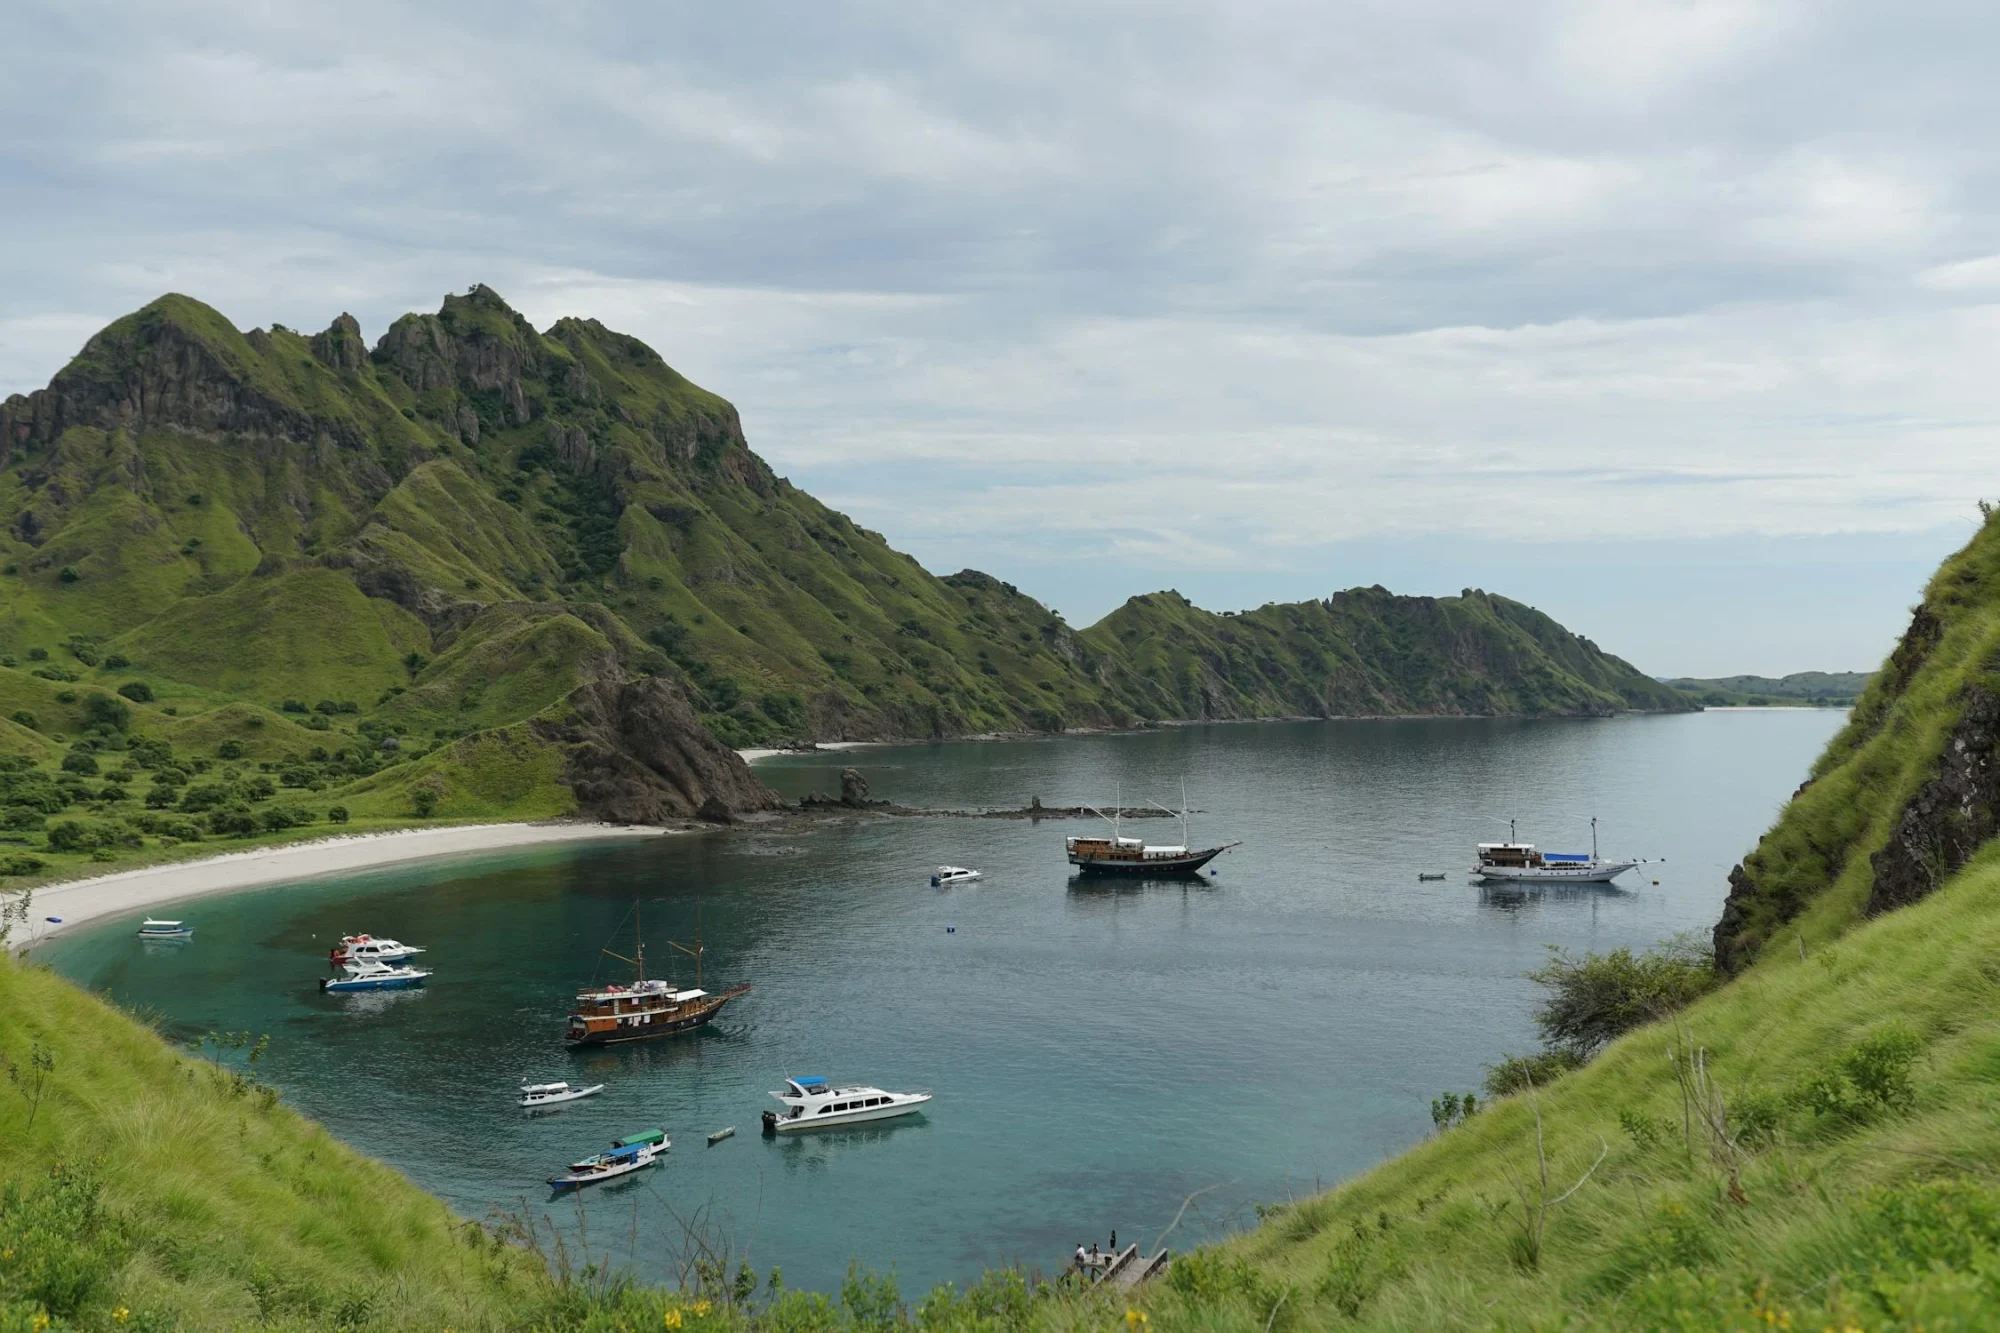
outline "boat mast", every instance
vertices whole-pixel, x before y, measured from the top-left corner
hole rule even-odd
[[[636,970],[636,981],[641,983],[645,980],[644,971],[644,949],[639,900],[635,897],[634,909],[636,957],[629,958],[607,948],[601,950],[604,954],[633,965]]]
[[[1114,782],[1114,847],[1119,837],[1119,819],[1122,815],[1122,782]]]
[[[1187,799],[1184,775],[1181,782],[1183,801],[1181,813],[1181,820],[1183,827],[1183,848],[1190,850],[1192,846],[1189,825]]]
[[[1599,859],[1598,852],[1597,823],[1597,819],[1593,816],[1590,821],[1592,832],[1592,860],[1593,864]]]
[[[694,958],[697,966],[696,990],[702,987],[702,960],[705,949],[702,941],[701,908],[697,906],[697,933],[695,945],[691,948],[674,941],[668,941],[671,947]]]

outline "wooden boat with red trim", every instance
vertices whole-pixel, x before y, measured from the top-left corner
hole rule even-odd
[[[1177,816],[1182,826],[1183,837],[1179,845],[1152,845],[1139,838],[1122,837],[1120,821],[1125,812],[1121,803],[1115,804],[1111,816],[1099,815],[1112,826],[1110,837],[1071,836],[1064,839],[1067,861],[1083,875],[1120,875],[1142,877],[1195,876],[1209,861],[1241,843],[1232,842],[1206,848],[1193,848],[1189,836],[1189,815],[1183,783],[1183,806]],[[1150,801],[1154,808],[1172,817],[1176,813]]]
[[[635,920],[636,955],[630,958],[606,949],[606,955],[634,965],[636,978],[629,984],[613,984],[580,992],[567,1022],[565,1042],[568,1047],[600,1046],[672,1036],[704,1026],[731,1000],[751,991],[750,984],[740,984],[714,994],[701,989],[701,963],[704,952],[698,928],[696,945],[690,947],[669,941],[670,946],[696,959],[696,987],[683,990],[674,983],[645,977],[645,948]]]

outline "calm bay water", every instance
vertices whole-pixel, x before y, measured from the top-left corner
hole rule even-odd
[[[1184,1246],[1250,1220],[1250,1208],[1355,1174],[1425,1135],[1431,1096],[1478,1085],[1485,1063],[1533,1045],[1531,969],[1550,945],[1597,951],[1712,926],[1730,866],[1752,846],[1842,718],[1831,711],[1760,711],[1562,721],[1401,721],[1223,726],[1031,742],[888,747],[771,761],[758,770],[780,792],[836,791],[842,765],[859,767],[879,797],[931,807],[1047,805],[1178,800],[1186,778],[1197,843],[1243,839],[1201,883],[1096,884],[1070,878],[1060,840],[1083,823],[922,818],[579,846],[415,866],[202,900],[179,911],[199,927],[191,944],[140,943],[123,921],[54,940],[41,952],[63,972],[130,1005],[158,1010],[173,1037],[240,1028],[273,1034],[262,1072],[292,1104],[474,1217],[527,1208],[656,1279],[675,1276],[683,1218],[701,1222],[795,1286],[832,1287],[851,1259],[896,1272],[908,1292],[1011,1261],[1053,1270],[1078,1241],[1156,1237],[1191,1191],[1205,1190],[1168,1243]],[[705,1032],[655,1045],[576,1055],[561,1047],[563,1019],[578,982],[618,975],[600,947],[626,952],[636,897],[657,972],[702,921],[709,988],[740,979],[756,985]],[[1472,843],[1505,837],[1507,818],[1547,850],[1586,850],[1595,813],[1605,852],[1668,858],[1612,888],[1498,892],[1467,884]],[[936,1091],[922,1118],[774,1141],[759,1137],[758,1116],[787,1072]],[[317,993],[326,950],[340,934],[363,930],[426,945],[436,974],[428,991],[342,998]],[[538,1182],[618,1133],[664,1125],[676,1145],[664,1169],[557,1203]],[[607,1094],[559,1113],[528,1119],[512,1103],[520,1076],[609,1082]],[[936,891],[926,873],[941,861],[983,868],[981,883]],[[1138,831],[1171,842],[1178,829],[1156,820]],[[706,1148],[706,1133],[733,1124],[738,1137]]]

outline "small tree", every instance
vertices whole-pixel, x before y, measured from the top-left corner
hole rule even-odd
[[[331,823],[344,824],[349,822],[350,815],[348,809],[343,805],[337,805],[330,808],[328,812],[328,818]]]
[[[412,793],[412,807],[417,818],[430,818],[438,805],[438,794],[429,787],[418,787]]]
[[[33,1043],[28,1061],[25,1066],[11,1060],[0,1052],[0,1064],[5,1066],[10,1084],[28,1103],[30,1111],[27,1127],[31,1129],[55,1066],[54,1054],[38,1037]]]
[[[123,697],[136,703],[150,703],[156,698],[148,683],[141,681],[131,681],[120,686],[117,692]]]

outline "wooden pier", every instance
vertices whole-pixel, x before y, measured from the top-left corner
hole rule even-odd
[[[1079,1266],[1080,1270],[1097,1281],[1108,1284],[1121,1291],[1130,1290],[1160,1274],[1168,1264],[1171,1252],[1165,1249],[1150,1257],[1141,1257],[1138,1244],[1133,1244],[1116,1253],[1100,1252],[1086,1257]]]

